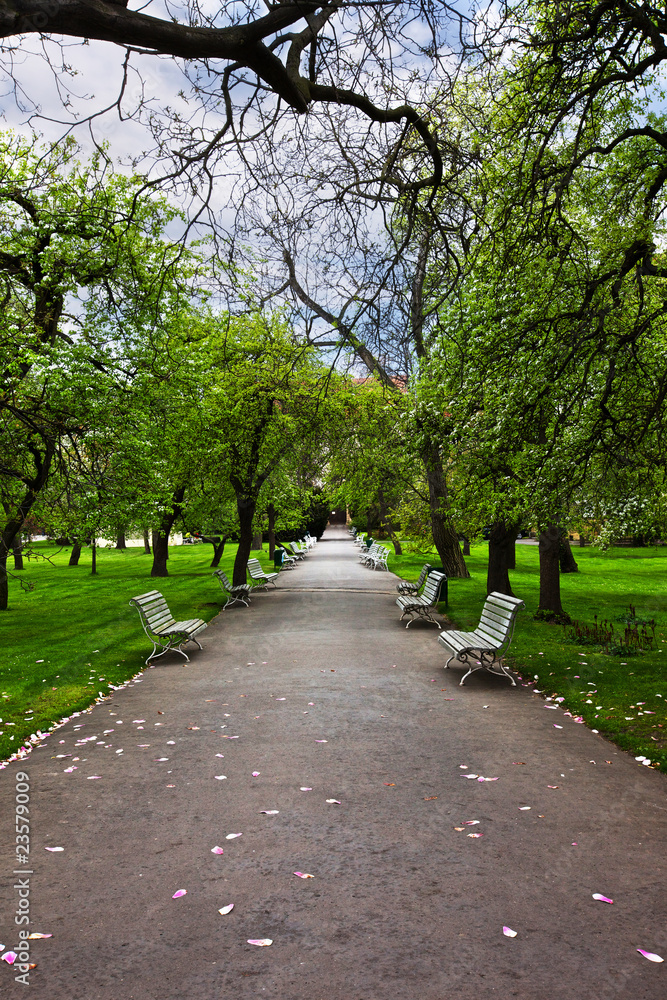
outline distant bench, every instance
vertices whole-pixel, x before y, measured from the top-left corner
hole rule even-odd
[[[518,611],[525,606],[522,600],[493,591],[487,598],[483,607],[479,624],[473,632],[443,631],[439,637],[439,642],[453,651],[445,665],[446,670],[452,659],[457,658],[466,665],[474,661],[460,681],[461,686],[470,674],[479,669],[484,669],[499,676],[506,676],[515,687],[515,681],[502,662],[501,657],[509,648]]]
[[[130,606],[135,606],[139,613],[144,630],[153,644],[153,651],[146,661],[147,666],[151,659],[162,656],[171,649],[182,654],[189,663],[189,658],[179,645],[192,641],[201,649],[203,648],[195,637],[207,627],[207,623],[201,619],[193,619],[181,621],[175,621],[162,594],[157,591],[150,591],[145,594],[134,597],[129,602]],[[155,652],[159,647],[163,650],[159,653]]]

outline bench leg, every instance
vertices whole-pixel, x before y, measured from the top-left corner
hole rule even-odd
[[[492,652],[483,650],[480,654],[480,659],[475,661],[474,665],[471,665],[460,681],[459,686],[462,686],[467,677],[477,670],[484,669],[488,672],[497,676],[503,676],[510,680],[512,686],[516,686],[516,682],[508,671],[501,659],[496,661]],[[459,654],[458,659],[465,664],[471,661],[473,654],[464,652]]]
[[[187,662],[190,662],[189,658],[185,652],[176,645],[168,645],[163,647],[161,653],[155,653],[161,644],[158,644],[153,641],[153,651],[145,662],[147,666],[151,660],[162,656],[169,651],[173,650],[181,654]],[[199,649],[203,649],[200,645]]]
[[[428,609],[414,609],[418,616],[418,618],[412,618],[405,627],[408,628],[410,624],[417,620],[421,620],[427,623],[431,623],[440,628],[440,624],[432,617]]]
[[[241,603],[248,607],[250,602],[246,597],[239,595],[230,595],[227,600],[222,610],[224,610],[229,606],[235,603]]]

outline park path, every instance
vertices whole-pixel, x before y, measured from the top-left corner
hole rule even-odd
[[[16,945],[13,802],[16,771],[27,771],[31,788],[30,928],[54,937],[33,941],[29,996],[38,1000],[241,1000],[262,997],[291,1000],[475,1000],[493,997],[532,1000],[650,1000],[667,995],[667,964],[651,964],[635,950],[639,947],[667,956],[667,905],[665,899],[665,777],[637,763],[521,686],[477,673],[459,689],[460,671],[442,672],[445,655],[432,625],[401,626],[392,594],[396,578],[359,567],[355,548],[343,529],[329,529],[302,567],[280,576],[278,591],[256,594],[250,609],[233,608],[216,617],[187,665],[171,654],[114,697],[62,727],[22,765],[13,764],[0,775],[1,940],[6,948]],[[0,963],[1,997],[26,996],[11,967]],[[270,947],[249,946],[246,939],[273,939]],[[613,898],[613,906],[592,899],[593,892]],[[503,924],[518,932],[514,939],[503,935]],[[465,780],[465,773],[499,780]]]

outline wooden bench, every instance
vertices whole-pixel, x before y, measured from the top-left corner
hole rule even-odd
[[[193,619],[181,621],[175,621],[162,594],[157,591],[152,591],[132,598],[128,604],[137,607],[144,630],[153,644],[153,651],[146,661],[147,665],[154,658],[160,657],[171,649],[182,654],[189,663],[189,657],[179,646],[193,640],[200,649],[203,649],[195,637],[208,626],[203,619]],[[163,650],[159,653],[156,652],[159,647]]]
[[[212,575],[217,578],[224,593],[228,595],[228,599],[224,605],[222,610],[235,603],[243,603],[246,607],[250,604],[249,593],[251,588],[247,583],[233,586],[224,571],[218,569],[214,571]]]
[[[275,587],[275,579],[280,575],[276,572],[266,573],[262,568],[259,560],[255,558],[248,559],[247,568],[251,578],[254,582],[253,589],[266,589],[269,583]]]
[[[429,573],[421,595],[401,595],[396,600],[396,604],[402,609],[401,621],[408,615],[413,615],[406,625],[406,629],[416,620],[422,620],[430,622],[440,628],[440,624],[432,617],[432,612],[439,598],[441,585],[447,578],[443,572],[433,571]]]
[[[432,567],[428,563],[423,566],[419,577],[416,583],[405,581],[401,581],[396,587],[397,592],[402,595],[417,594],[423,587]]]
[[[446,670],[452,659],[456,658],[470,667],[461,679],[460,686],[470,674],[479,669],[485,669],[494,674],[507,677],[515,687],[517,684],[500,659],[510,645],[518,611],[525,606],[522,600],[493,591],[487,598],[483,607],[479,624],[473,632],[443,631],[439,637],[439,642],[453,651],[445,665]]]
[[[299,561],[305,559],[306,553],[307,555],[307,550],[301,549],[297,543],[293,541],[287,543],[292,552],[292,556]]]

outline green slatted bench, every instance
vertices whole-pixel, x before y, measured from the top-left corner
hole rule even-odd
[[[396,587],[397,592],[402,595],[418,594],[423,586],[432,568],[430,564],[426,563],[423,567],[416,583],[403,580]]]
[[[452,652],[445,665],[446,670],[452,659],[456,658],[469,667],[460,682],[460,686],[473,671],[484,669],[498,676],[506,676],[516,686],[514,679],[500,659],[510,646],[518,611],[526,606],[523,601],[494,591],[487,598],[483,607],[479,624],[473,632],[443,631],[440,635],[438,641]]]
[[[171,649],[183,655],[189,663],[189,657],[179,646],[192,640],[201,650],[202,648],[196,636],[208,626],[203,619],[193,619],[181,621],[175,621],[162,594],[157,591],[151,591],[132,598],[128,604],[137,608],[145,632],[153,644],[153,651],[146,661],[147,666],[149,661],[163,655]],[[162,649],[161,653],[156,652],[158,648]]]
[[[269,583],[276,587],[275,581],[279,575],[277,572],[265,572],[262,568],[261,564],[257,558],[250,558],[247,563],[247,570],[253,582],[253,589],[266,589]]]
[[[408,615],[412,616],[406,625],[406,629],[415,621],[420,619],[441,627],[439,623],[431,616],[439,599],[441,583],[447,579],[443,572],[432,571],[428,575],[422,594],[402,595],[396,599],[396,603],[402,611],[401,621]]]
[[[211,574],[217,578],[223,591],[227,596],[227,600],[222,610],[235,603],[242,603],[247,607],[250,602],[249,593],[251,588],[247,583],[239,585],[232,585],[224,571],[217,569]]]

